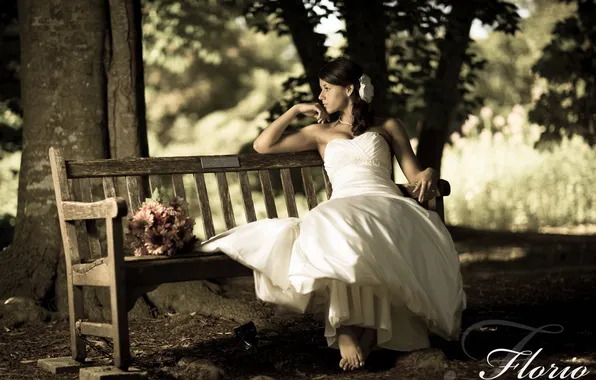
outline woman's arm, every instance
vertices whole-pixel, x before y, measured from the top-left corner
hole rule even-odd
[[[310,150],[316,150],[318,146],[317,132],[320,128],[320,124],[313,124],[306,127],[302,128],[297,132],[282,137],[284,131],[297,115],[303,113],[312,116],[316,115],[318,120],[322,121],[328,118],[328,116],[320,104],[297,104],[292,107],[262,131],[253,144],[253,148],[259,153],[265,154],[295,152]]]
[[[435,195],[438,178],[436,178],[436,173],[434,169],[430,168],[422,169],[420,163],[415,155],[407,135],[404,124],[398,119],[389,118],[385,121],[384,128],[391,137],[392,147],[399,165],[409,182],[418,184],[413,193],[418,195],[421,202],[427,199],[427,195]]]

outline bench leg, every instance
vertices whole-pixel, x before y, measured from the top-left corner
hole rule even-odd
[[[77,333],[76,322],[84,318],[83,313],[84,313],[83,304],[83,294],[82,287],[72,285],[72,279],[70,271],[67,275],[67,295],[69,306],[69,319],[71,343],[71,351],[73,359],[78,362],[84,363],[86,358],[86,348],[85,341],[81,335]]]
[[[125,283],[123,244],[123,235],[122,222],[120,218],[108,218],[106,222],[108,249],[108,259],[110,275],[111,324],[112,322],[114,354],[114,366],[126,371],[131,363],[128,319],[127,306],[127,297]]]
[[[131,361],[130,354],[130,345],[128,319],[126,300],[126,295],[123,287],[116,284],[116,286],[111,286],[110,290],[111,296],[111,311],[113,335],[114,359],[114,365],[119,368],[124,370],[128,369]]]

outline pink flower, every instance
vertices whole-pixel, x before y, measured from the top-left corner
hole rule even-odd
[[[180,250],[190,249],[197,240],[192,231],[195,224],[195,220],[187,216],[184,211],[184,200],[180,198],[173,198],[168,207],[156,201],[152,200],[147,201],[137,210],[133,214],[129,219],[129,223],[127,237],[135,256],[150,255],[173,255]]]

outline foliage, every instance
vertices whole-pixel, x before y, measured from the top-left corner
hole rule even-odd
[[[265,34],[272,33],[278,36],[288,36],[296,39],[301,37],[296,35],[292,36],[286,22],[281,4],[278,0],[266,0],[253,3],[245,9],[245,15],[248,27],[259,33]],[[271,123],[293,105],[297,103],[310,102],[314,101],[315,99],[308,85],[308,79],[303,69],[302,71],[294,75],[288,77],[282,84],[283,93],[280,99],[271,106],[268,111],[267,123]],[[326,4],[316,0],[305,0],[304,5],[306,13],[306,17],[313,29],[326,18],[332,16],[337,16],[339,13],[332,7]],[[327,51],[324,58],[329,59],[330,57]]]
[[[423,117],[425,91],[429,91],[433,83],[440,52],[440,46],[444,41],[444,30],[449,17],[449,8],[453,5],[451,1],[436,2],[425,0],[406,1],[385,1],[384,6],[387,23],[387,50],[390,115],[400,115],[410,127]],[[463,101],[456,111],[456,118],[463,119],[467,114],[476,110],[482,105],[483,100],[474,90],[478,73],[483,69],[486,61],[470,50],[465,56],[459,89]],[[496,30],[511,34],[517,30],[519,17],[514,4],[500,0],[477,0],[476,17]],[[281,35],[289,33],[277,0],[270,0],[256,3],[247,10],[248,25],[263,33],[274,32]],[[275,120],[290,104],[315,100],[306,86],[306,77],[301,75],[289,78],[284,84],[284,97],[271,108],[268,121]],[[333,7],[326,6],[319,1],[307,0],[306,4],[309,18],[314,28],[326,17],[334,16],[345,21],[346,15],[342,12],[344,0],[332,0]],[[346,38],[345,29],[337,32]],[[341,55],[345,49],[345,46],[339,50]]]
[[[541,56],[543,47],[550,42],[552,35],[552,30],[555,23],[573,13],[573,7],[562,3],[558,0],[518,0],[517,3],[529,11],[529,15],[520,21],[520,31],[512,35],[500,33],[490,33],[487,38],[473,45],[471,50],[487,61],[483,70],[478,72],[478,78],[474,91],[481,97],[485,99],[485,105],[494,109],[496,113],[506,112],[516,104],[530,104],[542,85],[540,81],[536,81],[536,75],[532,70],[532,66]]]
[[[442,176],[452,183],[452,193],[445,201],[447,223],[479,228],[522,230],[537,230],[549,226],[553,227],[596,223],[596,197],[592,190],[596,165],[596,149],[592,149],[581,137],[565,138],[551,151],[538,151],[533,148],[544,128],[529,122],[525,108],[516,104],[506,117],[494,114],[492,108],[484,107],[478,116],[471,115],[462,127],[463,136],[456,132],[451,135],[451,145],[446,147],[443,161]]]
[[[196,121],[215,111],[237,107],[255,88],[255,71],[268,71],[274,79],[278,73],[285,73],[292,68],[295,61],[289,40],[257,35],[248,31],[240,7],[211,5],[207,2],[161,0],[143,2],[143,37],[148,127],[150,134],[154,133],[162,146],[185,139],[188,134],[197,134],[193,131]],[[254,110],[249,110],[242,117],[249,119],[260,112],[257,104]],[[277,95],[265,93],[266,97]]]
[[[544,48],[542,56],[533,68],[539,75],[548,80],[547,91],[541,95],[530,115],[531,120],[546,127],[539,142],[560,142],[564,136],[569,137],[574,134],[581,136],[591,145],[596,144],[596,126],[594,121],[596,117],[596,57],[596,0],[577,0],[577,12],[565,19],[557,23],[554,29],[552,41]],[[566,0],[567,4],[572,0]]]

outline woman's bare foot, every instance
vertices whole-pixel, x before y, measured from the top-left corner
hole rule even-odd
[[[377,344],[377,329],[365,328],[359,339],[359,343],[362,350],[363,356],[363,363],[367,359],[369,355],[372,350]]]
[[[338,329],[338,344],[342,358],[339,364],[340,367],[345,370],[351,370],[360,367],[364,360],[363,357],[363,353],[359,343],[359,339],[363,329],[353,326],[343,326]]]

